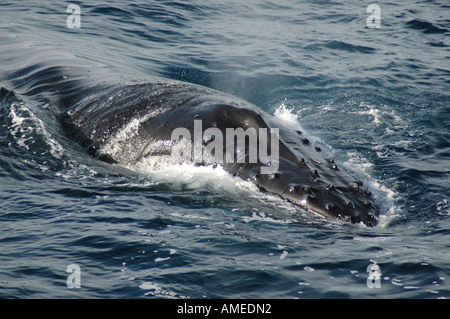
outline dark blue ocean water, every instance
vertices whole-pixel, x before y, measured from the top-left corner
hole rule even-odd
[[[80,28],[68,29],[66,9],[70,2],[38,1],[1,1],[0,6],[0,235],[0,298],[381,298],[449,298],[450,290],[450,6],[447,1],[379,1],[380,28],[368,28],[366,10],[372,1],[235,1],[200,0],[191,1],[73,1],[81,8]],[[110,165],[90,158],[83,149],[64,137],[55,115],[53,101],[30,97],[32,88],[57,81],[46,74],[52,66],[77,68],[89,65],[92,76],[117,72],[132,77],[160,76],[200,84],[244,98],[270,113],[288,108],[281,114],[297,124],[371,190],[382,210],[380,224],[373,228],[327,220],[300,212],[280,199],[262,194],[218,169],[185,167],[156,170],[148,166],[136,170]],[[79,265],[81,288],[68,289],[68,265]],[[381,274],[378,288],[368,288],[368,265],[378,264]]]

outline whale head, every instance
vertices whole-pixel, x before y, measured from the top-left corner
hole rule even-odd
[[[222,107],[221,114],[226,116],[228,125],[232,122],[235,126],[248,127],[254,127],[259,129],[258,142],[266,141],[267,154],[272,154],[264,159],[259,157],[258,162],[253,164],[248,162],[250,156],[248,147],[242,150],[235,148],[235,153],[244,153],[247,161],[243,163],[226,164],[225,168],[231,173],[254,183],[263,191],[277,195],[293,203],[303,209],[321,216],[353,223],[362,223],[370,227],[376,226],[378,222],[379,208],[375,203],[371,191],[365,188],[362,181],[356,179],[346,170],[338,165],[334,159],[324,156],[322,150],[314,145],[298,131],[274,121],[267,125],[272,119],[265,117],[263,113],[229,107]],[[272,133],[274,127],[279,127],[276,134]],[[266,137],[262,138],[262,132],[268,132]],[[273,128],[266,131],[261,131],[261,128],[269,128]],[[268,171],[268,166],[274,169]]]
[[[324,217],[332,218],[354,223],[362,223],[370,227],[377,225],[379,210],[373,199],[371,192],[364,187],[361,181],[347,178],[347,173],[342,173],[332,176],[318,173],[318,170],[309,168],[306,159],[299,159],[298,167],[289,163],[280,163],[280,168],[279,172],[272,174],[256,174],[252,177],[254,182],[263,190],[278,195],[283,198],[308,211]],[[330,162],[324,163],[324,165],[336,168],[336,164],[330,158]]]
[[[371,227],[377,224],[379,211],[370,191],[364,188],[362,181],[355,179],[348,171],[338,166],[334,160],[323,155],[321,149],[315,146],[298,131],[276,122],[268,115],[254,108],[218,103],[186,110],[176,118],[177,122],[184,124],[183,129],[193,143],[197,140],[201,144],[197,150],[203,148],[203,156],[208,149],[209,154],[196,164],[211,164],[211,157],[217,163],[222,165],[226,171],[245,180],[252,182],[262,191],[277,195],[293,203],[303,209],[321,216],[337,219],[353,223],[362,223]],[[152,122],[150,126],[153,131],[158,122]],[[172,140],[176,139],[177,134],[171,136]],[[198,159],[202,156],[192,156]],[[195,154],[196,145],[192,153]]]

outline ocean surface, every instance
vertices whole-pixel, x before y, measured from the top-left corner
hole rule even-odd
[[[0,12],[0,298],[431,298],[450,298],[450,4],[446,1],[307,1],[205,0],[183,1],[1,1]],[[279,198],[259,193],[254,186],[233,177],[219,168],[184,166],[125,168],[96,160],[63,134],[57,118],[58,104],[44,94],[61,80],[52,77],[52,67],[89,69],[88,73],[110,82],[116,73],[136,79],[157,76],[200,84],[246,99],[265,111],[288,120],[301,129],[369,188],[381,208],[380,223],[373,228],[320,218],[303,212]],[[69,4],[76,4],[81,12],[72,9]],[[377,266],[375,278],[369,271]]]

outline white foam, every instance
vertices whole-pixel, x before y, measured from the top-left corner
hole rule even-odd
[[[144,282],[138,287],[141,289],[145,291],[144,295],[149,295],[157,297],[164,297],[185,299],[189,297],[182,295],[180,295],[168,289],[161,287],[160,284],[153,282]]]
[[[378,125],[382,124],[381,116],[381,112],[379,109],[372,105],[367,104],[363,102],[360,102],[359,106],[361,107],[361,110],[357,113],[362,114],[368,114],[372,116],[373,118],[373,123],[378,126]],[[363,109],[364,107],[368,109],[364,110]]]
[[[383,227],[387,226],[390,222],[399,216],[399,208],[395,206],[395,201],[398,194],[384,185],[370,177],[370,172],[373,168],[373,164],[361,155],[355,152],[347,152],[348,160],[342,163],[342,166],[347,170],[351,172],[354,177],[362,181],[365,187],[369,189],[372,192],[375,202],[379,204],[382,214],[380,214],[378,226]]]
[[[279,107],[277,107],[274,113],[274,116],[284,122],[285,124],[296,127],[301,128],[299,123],[298,120],[298,116],[293,113],[293,108],[289,109],[283,102]]]
[[[294,108],[289,108],[283,103],[277,107],[274,113],[275,118],[286,126],[293,131],[300,131],[304,137],[311,141],[315,145],[321,147],[322,153],[328,157],[334,156],[334,150],[321,139],[320,137],[311,135],[304,129],[298,120],[298,115],[294,114]]]
[[[33,137],[27,136],[26,138],[23,134],[20,138],[19,135],[24,133],[29,134],[33,129],[29,126],[24,126],[25,121],[26,123],[27,118],[19,115],[19,113],[23,113],[24,109],[28,110],[23,103],[18,103],[20,104],[12,103],[10,110],[10,116],[12,124],[11,127],[11,134],[17,138],[17,143],[19,146],[29,150],[27,143]],[[32,112],[27,112],[30,113]]]
[[[45,142],[49,146],[49,150],[52,156],[58,159],[62,157],[64,149],[51,135],[46,128],[44,122],[35,115],[30,109],[26,107],[24,102],[11,104],[9,118],[10,116],[12,124],[11,127],[11,134],[17,139],[16,141],[19,146],[25,148],[26,150],[30,150],[30,145],[34,143],[34,138],[33,133],[42,136]]]
[[[437,211],[439,215],[448,216],[450,216],[450,207],[449,200],[445,198],[444,198],[436,204]]]
[[[132,138],[138,134],[141,124],[145,122],[151,118],[157,116],[161,112],[158,110],[151,112],[147,113],[144,117],[137,117],[133,119],[122,127],[110,138],[108,140],[102,147],[102,152],[109,154],[113,154],[120,153],[123,146],[126,141]]]
[[[252,183],[233,176],[223,169],[221,165],[196,166],[191,163],[187,163],[173,164],[170,156],[152,156],[144,159],[133,165],[129,165],[127,168],[147,175],[161,183],[170,183],[175,187],[179,186],[184,188],[195,189],[208,186],[214,189],[221,189],[231,193],[236,193],[243,190],[252,191],[257,191],[257,187]]]
[[[261,212],[257,213],[253,211],[252,216],[246,216],[242,217],[242,219],[245,223],[249,223],[253,221],[261,221],[273,223],[284,224],[289,224],[293,222],[293,220],[291,219],[278,219],[267,216],[265,213]]]

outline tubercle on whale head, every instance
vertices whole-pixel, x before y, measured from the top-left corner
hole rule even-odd
[[[302,208],[322,216],[341,220],[357,224],[362,223],[370,227],[378,225],[379,208],[373,200],[372,193],[363,186],[363,182],[352,177],[345,169],[338,166],[334,159],[325,157],[321,149],[304,137],[300,131],[295,131],[285,140],[280,140],[280,148],[279,168],[278,172],[269,177],[259,174],[256,179],[261,188],[276,194]]]
[[[308,147],[313,147],[309,144],[304,146],[304,157],[295,157],[289,148],[280,142],[279,168],[277,172],[269,174],[262,174],[260,170],[262,164],[247,168],[247,175],[241,166],[241,177],[247,176],[247,180],[252,181],[263,191],[277,195],[291,202],[305,210],[309,211],[321,216],[353,223],[362,223],[370,227],[376,226],[378,222],[379,209],[373,200],[371,192],[363,187],[362,182],[351,177],[346,170],[338,168],[333,159],[320,157],[315,154],[315,158],[309,157]]]
[[[256,174],[253,181],[258,185],[260,189],[267,192],[276,194],[298,206],[305,210],[310,211],[320,216],[357,224],[362,223],[369,227],[377,226],[378,222],[378,207],[373,202],[370,192],[360,187],[356,190],[354,185],[336,187],[330,184],[311,182],[301,178],[297,179],[291,173],[288,175],[279,172],[271,175]]]

